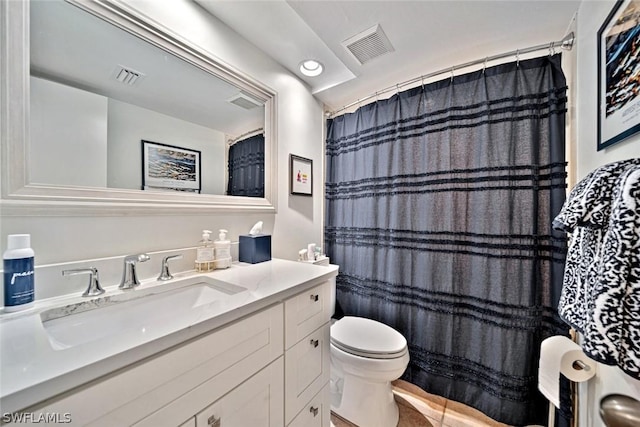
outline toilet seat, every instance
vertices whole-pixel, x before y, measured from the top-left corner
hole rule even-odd
[[[331,326],[331,344],[337,348],[347,353],[358,356],[374,359],[393,359],[403,357],[407,352],[407,341],[399,332],[388,326],[375,320],[358,317],[345,316]]]

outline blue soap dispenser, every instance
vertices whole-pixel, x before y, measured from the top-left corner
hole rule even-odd
[[[30,234],[16,234],[7,236],[7,250],[3,253],[4,285],[4,312],[11,312],[25,309],[33,306],[34,296],[34,252],[30,245]]]

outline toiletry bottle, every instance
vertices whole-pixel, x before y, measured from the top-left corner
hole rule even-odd
[[[214,249],[210,238],[211,230],[203,230],[202,239],[199,243],[199,247],[197,248],[196,261],[196,270],[200,272],[208,272],[214,270]]]
[[[30,247],[30,234],[16,234],[7,236],[7,250],[3,253],[4,285],[4,311],[9,312],[16,311],[28,308],[33,305],[34,297],[34,251]]]
[[[230,267],[232,261],[230,248],[231,244],[230,240],[227,240],[226,234],[228,230],[220,229],[218,239],[214,243],[215,250],[216,268],[221,269]]]

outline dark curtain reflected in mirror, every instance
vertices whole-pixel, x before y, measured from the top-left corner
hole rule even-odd
[[[227,195],[257,197],[264,197],[264,134],[259,134],[239,141],[230,146],[229,150],[228,171],[229,177],[227,191]]]

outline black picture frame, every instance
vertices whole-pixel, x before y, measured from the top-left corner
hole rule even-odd
[[[201,193],[201,151],[149,141],[141,140],[142,154],[142,189],[150,191],[180,191]]]
[[[313,171],[312,160],[302,157],[296,155],[290,154],[290,194],[294,195],[311,196],[313,195]]]
[[[640,24],[632,25],[632,16],[636,17],[640,9],[640,0],[618,0],[599,30],[597,36],[598,93],[597,108],[597,152],[623,140],[640,131],[640,75],[634,75],[633,71],[636,67],[640,67]]]

